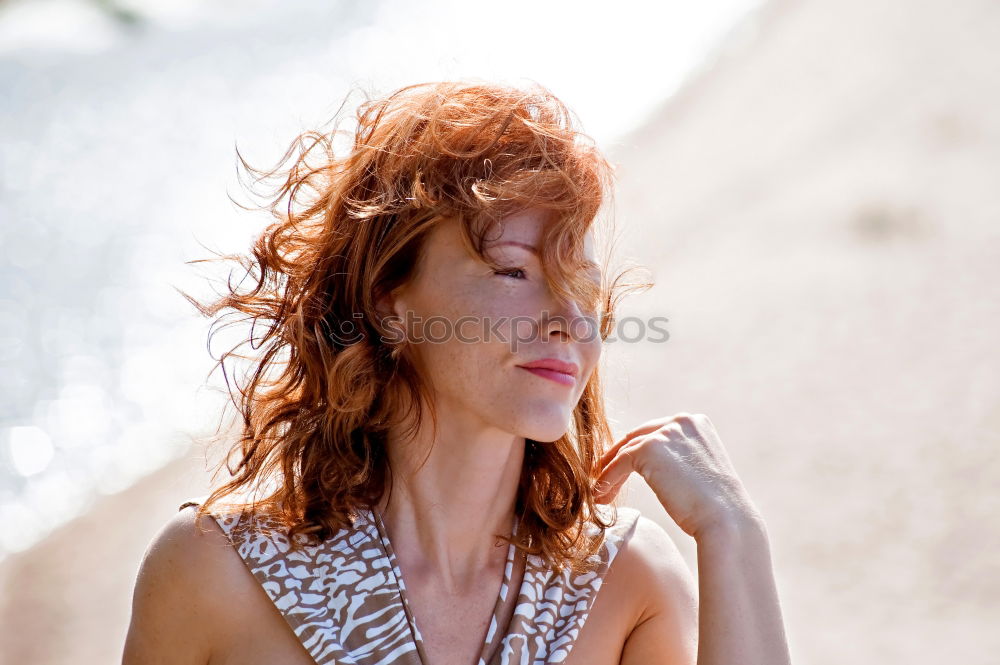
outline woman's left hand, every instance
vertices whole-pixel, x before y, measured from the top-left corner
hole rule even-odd
[[[759,514],[742,484],[711,421],[702,414],[677,413],[673,416],[649,421],[629,432],[602,457],[595,487],[595,500],[599,503],[610,503],[633,470],[643,476],[667,512],[683,531],[696,539],[714,528],[741,521],[759,519]]]

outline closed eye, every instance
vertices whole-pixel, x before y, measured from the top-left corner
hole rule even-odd
[[[513,279],[526,279],[526,274],[523,268],[511,268],[502,270],[494,271],[494,274],[499,275],[507,276]]]

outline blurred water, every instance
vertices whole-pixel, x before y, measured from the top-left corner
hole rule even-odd
[[[269,220],[235,209],[225,194],[240,195],[234,172],[234,141],[253,166],[272,165],[296,133],[327,120],[352,84],[382,91],[420,80],[466,76],[537,80],[554,90],[580,115],[585,129],[609,150],[701,64],[721,40],[753,35],[753,0],[660,4],[652,15],[650,3],[620,2],[612,15],[606,3],[461,3],[457,2],[285,3],[270,1],[155,4],[40,0],[0,4],[0,385],[0,556],[27,548],[59,524],[86,510],[97,495],[117,492],[189,449],[191,436],[211,431],[225,400],[204,381],[213,362],[204,348],[208,326],[172,287],[207,296],[200,274],[182,262],[208,255],[198,244],[230,251],[244,250],[254,232]]]

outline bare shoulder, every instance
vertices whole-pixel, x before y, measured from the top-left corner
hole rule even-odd
[[[186,507],[175,514],[155,534],[147,548],[139,568],[132,599],[132,615],[126,639],[123,660],[124,665],[155,663],[170,664],[207,664],[220,641],[238,618],[240,603],[235,601],[233,593],[246,584],[246,574],[239,556],[220,527],[210,515],[196,516],[196,507]]]
[[[697,585],[693,575],[673,540],[665,530],[650,518],[640,514],[631,536],[624,541],[616,560],[623,585],[627,587],[642,606],[635,624],[627,637],[620,660],[621,665],[636,665],[653,662],[669,665],[693,665],[697,655],[698,609]]]
[[[697,628],[697,597],[692,575],[678,549],[668,534],[654,521],[640,514],[622,539],[586,621],[567,660],[567,665],[606,663],[622,665],[646,665],[651,662],[666,665],[694,665],[696,656]]]

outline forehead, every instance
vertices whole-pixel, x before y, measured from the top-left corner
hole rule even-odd
[[[528,209],[508,215],[492,225],[487,231],[483,241],[486,246],[502,241],[511,241],[536,247],[540,241],[548,216],[546,211],[538,209]]]

